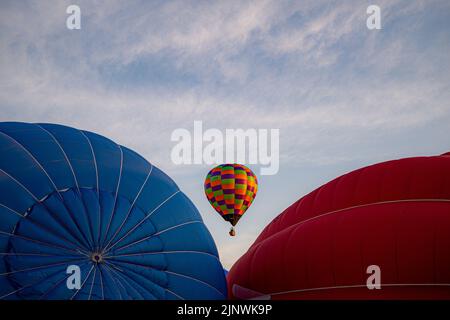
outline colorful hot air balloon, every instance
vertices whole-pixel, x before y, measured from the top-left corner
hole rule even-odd
[[[198,211],[186,195],[182,193],[172,179],[135,152],[94,133],[52,124],[0,123],[0,299],[58,299],[223,299],[226,295],[226,282],[215,244]],[[79,288],[67,287],[68,269],[77,266],[81,276]]]
[[[251,205],[256,195],[258,186],[256,175],[250,169],[243,165],[239,164],[222,164],[212,169],[206,177],[204,185],[205,193],[212,207],[221,215],[223,219],[229,222],[232,226],[230,233],[231,237],[235,235],[234,227],[242,216]]]

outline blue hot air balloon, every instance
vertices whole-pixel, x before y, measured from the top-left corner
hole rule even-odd
[[[222,299],[226,297],[226,282],[215,244],[195,207],[168,176],[136,153],[97,134],[55,124],[34,124],[5,122],[0,124],[0,299]]]

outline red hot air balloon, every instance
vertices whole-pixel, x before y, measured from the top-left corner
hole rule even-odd
[[[337,178],[298,200],[272,221],[262,232],[248,251],[234,264],[227,277],[230,298],[311,299],[450,299],[450,154],[440,156],[408,158],[380,163],[354,171]],[[379,279],[372,279],[376,272]]]
[[[222,164],[212,169],[208,174],[204,183],[204,190],[209,202],[216,211],[221,215],[223,219],[229,222],[232,226],[230,233],[231,237],[235,235],[234,227],[242,216],[251,205],[256,195],[258,186],[256,175],[250,169],[243,165],[237,164]]]

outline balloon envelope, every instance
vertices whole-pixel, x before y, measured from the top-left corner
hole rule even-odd
[[[168,176],[136,153],[97,134],[52,124],[0,123],[0,272],[0,298],[5,299],[223,299],[226,295],[226,286],[223,271],[214,242],[195,207]],[[71,266],[79,267],[81,288],[75,289],[66,286],[71,274],[66,271]]]
[[[297,201],[278,216],[265,228],[248,251],[234,265],[227,276],[230,298],[310,299],[450,299],[450,155],[409,158],[380,163],[348,173],[324,185]],[[375,266],[380,268],[379,278],[371,278]],[[380,282],[381,289],[369,289],[367,283],[372,284]]]
[[[212,169],[208,174],[205,180],[204,187],[206,196],[211,205],[225,220],[230,222],[234,226],[251,205],[257,193],[258,185],[256,175],[250,169],[243,165],[237,164],[222,164]]]

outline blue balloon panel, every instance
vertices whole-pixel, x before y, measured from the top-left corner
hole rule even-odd
[[[5,122],[0,125],[0,299],[225,299],[227,295],[225,277],[215,244],[197,209],[168,176],[136,153],[97,134],[55,124],[34,124]],[[74,287],[67,284],[78,274],[80,282]],[[71,265],[78,268],[79,273],[69,271]]]

